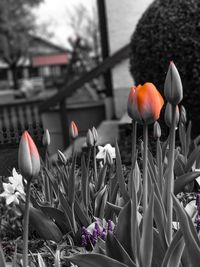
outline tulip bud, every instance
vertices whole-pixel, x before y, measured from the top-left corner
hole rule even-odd
[[[154,124],[154,132],[153,130],[154,137],[155,139],[159,139],[161,136],[161,131],[160,124],[156,121]]]
[[[87,133],[86,139],[86,143],[88,147],[90,147],[94,146],[94,137],[92,131],[89,129]]]
[[[172,105],[168,102],[166,106],[165,111],[164,117],[166,125],[170,128],[172,124]],[[179,109],[177,104],[176,109],[176,127],[178,123],[179,121]]]
[[[42,142],[45,147],[49,146],[50,144],[50,135],[48,129],[46,129],[43,135]]]
[[[180,114],[181,114],[180,117],[180,121],[184,124],[186,124],[187,120],[187,117],[185,108],[182,104]]]
[[[113,159],[108,151],[106,151],[106,158],[105,156],[106,163],[108,166],[112,166],[113,164]]]
[[[31,137],[27,131],[25,131],[22,136],[20,141],[18,155],[18,164],[20,172],[24,178],[28,181],[31,181],[31,179],[36,177],[39,173],[40,169],[40,157],[36,146],[34,142]]]
[[[175,105],[179,104],[183,97],[183,91],[181,79],[178,71],[174,63],[171,61],[169,66],[165,81],[164,88],[164,94],[167,101],[174,105]]]
[[[72,139],[76,139],[78,136],[78,129],[74,121],[72,121],[70,125],[70,135]]]
[[[98,134],[96,129],[93,125],[92,131],[94,139],[94,145],[96,145],[98,141]]]
[[[64,165],[66,165],[67,161],[66,157],[65,156],[59,149],[57,152],[58,160]]]

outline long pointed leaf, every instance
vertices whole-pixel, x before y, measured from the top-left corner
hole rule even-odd
[[[122,167],[121,158],[118,145],[116,140],[115,144],[116,158],[116,169],[118,181],[120,190],[123,197],[126,203],[127,202],[128,202],[130,198],[128,193],[126,189],[124,177],[122,171]]]
[[[101,266],[110,267],[128,267],[128,266],[113,259],[104,255],[98,254],[94,254],[78,254],[72,257],[68,257],[66,258],[68,261],[73,263],[79,266],[80,267],[103,267]]]
[[[71,167],[70,172],[69,178],[68,189],[68,200],[71,207],[73,206],[75,199],[75,181],[76,177],[75,172],[76,158],[76,154],[73,158]]]
[[[85,206],[86,212],[87,213],[88,213],[89,199],[89,178],[87,169],[85,161],[85,159],[84,154],[81,159],[81,189],[83,202]]]
[[[174,194],[176,195],[181,192],[184,188],[184,186],[196,179],[200,174],[200,172],[190,172],[188,173],[187,173],[181,176],[175,180],[174,185]]]
[[[2,267],[6,267],[6,263],[4,255],[3,250],[1,246],[1,243],[0,246],[0,266]]]
[[[136,267],[135,263],[132,260],[126,251],[117,239],[112,233],[108,233],[106,240],[106,255],[125,264],[130,267]]]
[[[185,242],[188,254],[188,258],[189,257],[193,267],[197,267],[199,266],[200,258],[200,248],[197,243],[196,240],[197,237],[192,236],[195,234],[191,231],[190,227],[189,220],[191,220],[187,215],[185,211],[181,206],[179,202],[173,194],[174,203],[176,211],[180,221],[180,226],[182,233],[184,237]]]
[[[166,267],[170,266],[171,267],[175,267],[179,266],[180,261],[181,257],[184,247],[184,241],[182,237],[183,237],[181,230],[179,230],[175,235],[166,253],[161,267]]]
[[[132,249],[132,226],[131,213],[132,208],[131,201],[129,201],[123,208],[120,213],[118,218],[118,222],[116,227],[115,229],[115,233],[116,237],[133,260],[134,257]]]
[[[40,254],[39,252],[38,254],[38,261],[39,267],[46,267],[45,263],[41,255]]]
[[[154,192],[153,187],[151,193],[150,197],[149,204],[143,218],[142,235],[140,246],[140,251],[142,263],[142,266],[148,267],[152,267],[151,266],[153,251],[153,221],[154,201]]]

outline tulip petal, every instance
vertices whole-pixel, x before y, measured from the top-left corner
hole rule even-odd
[[[137,93],[137,97],[138,109],[144,122],[147,124],[150,124],[154,122],[159,119],[161,109],[164,103],[164,101],[162,97],[156,88],[152,83],[145,83],[144,85],[140,87]]]

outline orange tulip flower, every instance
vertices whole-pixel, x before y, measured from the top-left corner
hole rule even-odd
[[[70,135],[72,139],[74,139],[78,137],[78,129],[74,121],[72,121],[70,125]]]
[[[30,180],[35,177],[39,174],[40,168],[40,157],[36,146],[33,140],[27,131],[25,131],[22,136],[20,141],[18,155],[18,163],[20,172],[24,178],[28,181],[32,181]]]
[[[163,98],[159,92],[153,84],[148,82],[143,85],[139,85],[136,87],[132,87],[128,98],[128,113],[131,118],[137,122],[141,124],[149,124],[153,123],[157,120],[159,119],[161,109],[162,109],[164,102]]]

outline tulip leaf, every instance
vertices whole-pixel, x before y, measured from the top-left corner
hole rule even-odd
[[[152,188],[150,196],[150,198],[148,206],[145,212],[143,217],[142,234],[140,245],[140,252],[141,256],[142,266],[148,267],[152,267],[151,266],[153,251],[153,224],[154,204],[154,189]]]
[[[58,209],[52,207],[44,206],[40,206],[40,209],[46,214],[50,217],[55,220],[56,223],[62,231],[65,234],[71,230],[71,226],[70,223],[69,218],[65,216],[65,213]]]
[[[103,267],[101,266],[110,267],[128,267],[128,266],[118,261],[104,255],[92,253],[93,254],[78,254],[74,256],[64,258],[68,261],[71,262],[80,267]]]
[[[104,164],[103,168],[101,168],[98,178],[97,186],[96,191],[98,191],[102,189],[104,185],[105,181],[106,174],[107,170],[107,164]]]
[[[114,213],[118,216],[120,212],[122,209],[122,207],[115,205],[107,201],[105,211],[107,215],[107,211],[109,214],[113,214]]]
[[[108,234],[106,240],[106,255],[125,264],[130,267],[136,267],[135,263],[132,260],[126,251],[117,239],[113,234],[108,232]]]
[[[6,267],[6,263],[3,251],[1,244],[0,245],[0,266],[2,267]]]
[[[165,250],[164,250],[162,245],[160,239],[158,231],[154,228],[153,229],[153,252],[152,263],[152,267],[160,267],[163,261],[165,254]]]
[[[83,202],[85,206],[86,212],[87,213],[88,213],[89,199],[89,180],[88,173],[85,161],[85,157],[86,156],[82,155],[81,160],[81,189]]]
[[[171,267],[175,267],[179,266],[181,258],[184,248],[184,242],[182,233],[180,229],[176,233],[172,241],[165,254],[164,261],[163,259],[162,266],[160,267],[166,267],[170,266]]]
[[[183,123],[179,123],[179,137],[181,144],[181,151],[183,155],[187,155],[186,153],[187,149],[186,146],[187,148],[186,139],[186,134],[185,127]]]
[[[135,180],[133,180],[132,185],[132,193],[131,210],[131,231],[131,239],[132,247],[134,258],[136,262],[139,262],[140,256],[139,252],[140,242],[139,222],[138,217],[138,213],[139,213],[137,209],[138,207],[138,202],[136,190],[137,186]]]
[[[194,149],[190,155],[188,159],[188,161],[185,168],[186,172],[190,171],[199,154],[200,150],[200,146],[198,146],[195,148]]]
[[[180,228],[182,232],[185,241],[187,252],[188,252],[188,256],[193,267],[197,267],[199,266],[200,258],[200,249],[199,245],[196,240],[198,238],[197,233],[196,233],[193,231],[191,231],[191,223],[189,223],[190,218],[186,213],[186,212],[180,204],[179,202],[173,194],[173,196],[174,204],[176,212],[179,218],[180,224]]]
[[[196,179],[200,174],[200,172],[190,172],[188,173],[187,173],[177,178],[174,182],[174,194],[176,195],[181,192],[183,191],[185,185],[186,185]]]
[[[40,253],[36,254],[38,255],[38,263],[39,267],[46,267],[45,263]]]
[[[116,171],[119,185],[120,191],[126,203],[127,202],[128,202],[130,198],[126,188],[126,185],[122,170],[122,165],[121,158],[118,145],[117,140],[115,143],[116,159]]]
[[[118,218],[118,222],[116,227],[115,230],[115,235],[116,237],[129,255],[132,259],[134,258],[132,248],[132,241],[131,241],[133,233],[132,232],[132,225],[131,214],[132,206],[131,199],[123,208],[120,213]]]
[[[189,121],[186,132],[186,150],[187,148],[186,152],[188,155],[189,151],[189,150],[191,142],[191,131],[192,125],[191,121]]]
[[[75,181],[76,177],[75,173],[76,159],[76,155],[74,155],[72,160],[72,164],[70,170],[69,178],[68,187],[68,200],[71,207],[73,206],[75,199]]]
[[[105,185],[97,194],[95,201],[95,217],[97,217],[103,219],[104,215],[104,211],[107,199],[108,193],[107,188]]]
[[[62,233],[61,232],[55,223],[45,215],[42,211],[37,209],[33,207],[30,207],[30,222],[31,224],[40,236],[42,238],[46,240],[51,240],[57,242],[61,241],[62,237]]]
[[[73,226],[73,220],[72,211],[67,200],[63,195],[60,190],[59,188],[58,191],[58,197],[64,213],[67,218],[68,222],[70,222],[70,226],[72,231],[73,231],[72,224]]]
[[[75,208],[75,213],[77,217],[77,219],[79,219],[80,224],[83,226],[87,227],[91,222],[89,216],[86,215],[83,210],[80,206],[79,201],[78,203],[77,199],[75,199],[74,210]]]
[[[168,242],[167,240],[165,231],[166,221],[164,218],[163,210],[159,200],[155,193],[154,195],[154,217],[155,221],[159,234],[159,236],[163,249],[166,250],[168,246]]]

